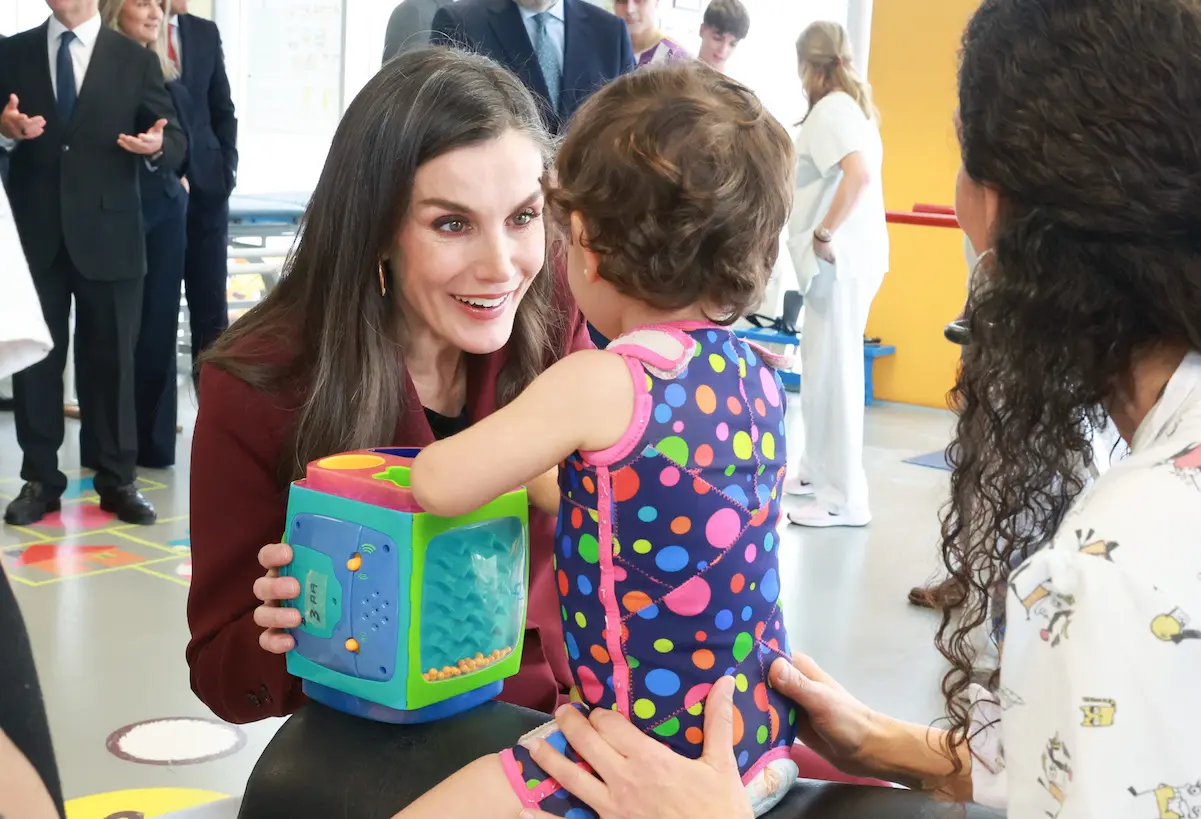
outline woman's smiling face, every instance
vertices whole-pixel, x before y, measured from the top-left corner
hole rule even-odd
[[[156,42],[165,15],[162,0],[125,0],[120,13],[118,24],[122,32],[143,46],[147,46]]]
[[[436,338],[465,352],[481,355],[499,350],[509,341],[518,304],[544,265],[546,240],[543,218],[543,156],[535,140],[517,131],[509,131],[494,140],[454,150],[430,160],[417,170],[408,214],[401,225],[391,261],[402,309],[411,332],[428,331]]]

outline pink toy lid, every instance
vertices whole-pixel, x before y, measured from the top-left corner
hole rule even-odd
[[[342,453],[315,460],[307,465],[305,485],[312,490],[377,506],[415,513],[423,511],[414,499],[409,484],[409,470],[420,449],[377,448]]]

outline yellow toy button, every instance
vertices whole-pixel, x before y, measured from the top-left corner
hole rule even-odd
[[[345,645],[345,649],[353,653],[358,653],[360,649],[360,646],[357,640],[353,638],[346,639]]]
[[[356,553],[347,562],[347,569],[352,572],[356,572],[362,567],[362,558],[360,554]]]

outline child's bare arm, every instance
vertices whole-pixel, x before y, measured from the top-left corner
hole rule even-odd
[[[537,481],[575,450],[603,450],[619,442],[633,418],[635,392],[628,368],[622,357],[592,349],[570,355],[544,372],[512,403],[460,433],[427,447],[413,463],[411,482],[416,501],[427,511],[440,516],[458,516],[476,509],[515,487]],[[548,496],[541,487],[533,490],[545,501]],[[542,508],[538,497],[533,500]]]

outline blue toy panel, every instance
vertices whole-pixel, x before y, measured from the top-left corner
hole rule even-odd
[[[297,653],[326,668],[366,680],[387,681],[396,673],[399,623],[404,618],[397,608],[399,581],[397,545],[389,536],[359,524],[311,513],[301,513],[294,517],[289,537],[295,556],[290,571],[302,585],[302,627],[293,630]],[[355,651],[347,648],[350,640],[358,644]],[[320,543],[320,552],[313,547]]]
[[[516,647],[523,628],[526,569],[525,535],[522,522],[515,516],[488,520],[450,530],[432,538],[426,549],[420,626],[421,668],[430,671],[449,670],[456,676],[489,666],[509,655]]]
[[[421,724],[451,717],[496,698],[503,692],[503,681],[498,680],[481,687],[419,709],[409,710],[396,709],[366,700],[306,679],[301,688],[310,699],[338,711],[374,721],[395,724]]]

